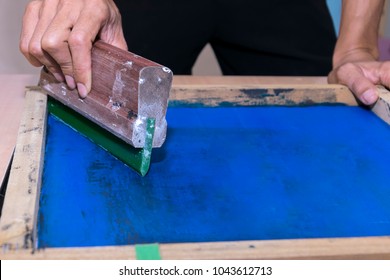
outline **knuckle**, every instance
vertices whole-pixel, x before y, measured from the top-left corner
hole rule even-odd
[[[355,92],[359,92],[363,90],[361,89],[362,85],[360,81],[356,79],[354,80],[352,80],[350,84],[350,88]]]
[[[96,18],[100,21],[105,21],[108,17],[108,10],[107,6],[98,6],[95,11]]]
[[[58,49],[61,45],[61,43],[56,36],[50,35],[48,35],[43,37],[41,42],[42,46],[42,49],[50,53],[51,52],[53,52]]]
[[[58,73],[58,69],[55,67],[50,65],[46,65],[46,67],[48,70],[50,72],[54,74],[54,73]]]
[[[40,43],[34,42],[30,42],[30,43],[28,47],[28,53],[35,57],[39,59],[39,58],[43,57],[43,51]]]
[[[68,74],[72,74],[73,72],[73,65],[72,61],[62,61],[63,62],[59,63],[59,65],[64,74],[65,73]]]
[[[73,1],[67,0],[61,0],[59,3],[59,8],[64,9],[72,9],[72,8],[74,5],[75,4],[71,2]]]
[[[73,65],[73,71],[77,76],[81,75],[81,74],[86,72],[88,70],[88,66],[86,64],[80,63],[75,63],[75,65]]]
[[[73,47],[82,47],[86,45],[91,43],[90,40],[90,39],[87,33],[82,31],[74,31],[76,32],[72,32],[68,40],[70,46]]]
[[[94,11],[94,17],[99,20],[98,21],[102,22],[108,20],[111,15],[111,11],[113,10],[111,7],[110,3],[107,3],[107,1],[97,0],[90,0],[88,4],[92,6],[89,7],[93,7]]]
[[[20,52],[24,54],[25,55],[27,55],[29,52],[29,44],[27,40],[21,39],[19,43],[19,48]]]
[[[350,80],[351,76],[351,73],[355,73],[357,71],[357,67],[354,63],[350,62],[348,62],[340,66],[336,69],[334,74],[338,81],[343,82],[341,83],[346,83],[347,80]]]
[[[87,74],[91,71],[90,66],[88,63],[83,63],[83,61],[74,61],[73,66],[73,72],[77,81],[81,81],[83,82],[87,80],[86,77]]]

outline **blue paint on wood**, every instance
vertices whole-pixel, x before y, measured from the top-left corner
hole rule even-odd
[[[390,128],[370,112],[358,107],[319,107],[291,108],[281,107],[231,108],[168,108],[169,129],[167,141],[162,148],[153,150],[151,171],[144,179],[110,155],[52,117],[49,116],[44,173],[39,215],[39,247],[93,246],[150,243],[250,240],[292,238],[372,236],[390,235],[390,174],[389,170],[390,148]]]

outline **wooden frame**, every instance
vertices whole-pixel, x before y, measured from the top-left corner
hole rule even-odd
[[[27,90],[24,114],[20,125],[19,134],[0,223],[0,241],[2,248],[0,255],[1,259],[136,259],[136,246],[109,246],[101,247],[36,249],[36,226],[40,189],[40,182],[44,152],[46,121],[46,95],[37,89]],[[162,259],[390,259],[390,236],[386,237],[330,238],[283,240],[261,240],[229,242],[160,244],[159,248]],[[262,85],[249,83],[238,85],[226,85],[216,83],[212,85],[190,84],[174,84],[169,102],[183,103],[187,106],[195,106],[201,102],[207,106],[216,106],[222,103],[233,103],[247,106],[270,105],[285,105],[342,104],[350,106],[357,106],[358,104],[352,94],[346,87],[338,85],[300,84],[283,85],[279,84]],[[390,124],[390,93],[381,87],[380,92],[380,99],[372,109],[378,116]]]

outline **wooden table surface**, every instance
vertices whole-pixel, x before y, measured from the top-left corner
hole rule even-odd
[[[25,86],[36,85],[38,80],[38,75],[0,75],[0,83],[2,87],[0,91],[0,99],[1,97],[0,107],[0,184],[4,180],[7,168],[9,165],[13,152],[17,137],[21,115],[23,110]],[[174,76],[174,86],[199,85],[240,85],[263,84],[322,84],[326,83],[326,77],[257,77],[253,76],[249,77],[237,76]]]

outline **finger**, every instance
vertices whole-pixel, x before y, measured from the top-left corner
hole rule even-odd
[[[390,87],[390,62],[388,61],[380,63],[379,71],[376,71],[376,72],[379,77],[379,83],[384,86],[388,88]]]
[[[38,67],[42,66],[42,63],[33,57],[29,52],[29,45],[35,29],[39,19],[39,14],[42,2],[40,1],[31,1],[27,6],[23,17],[22,24],[22,31],[21,31],[19,47],[22,53],[32,65]]]
[[[343,65],[332,73],[337,77],[331,77],[330,80],[338,80],[338,82],[347,86],[361,102],[367,105],[372,105],[377,101],[378,97],[378,92],[374,81],[375,77],[371,76],[366,76],[364,72],[360,67],[352,63],[348,63]]]
[[[57,15],[53,19],[44,34],[42,38],[42,49],[47,53],[54,59],[59,66],[65,78],[69,88],[74,89],[76,88],[76,84],[73,75],[74,75],[72,58],[68,42],[74,23],[76,22],[79,15],[77,7],[66,5],[62,5],[59,9]]]
[[[85,98],[90,91],[92,82],[91,59],[91,55],[92,45],[101,28],[104,18],[108,15],[99,15],[99,13],[93,14],[85,13],[80,16],[78,21],[73,28],[69,38],[69,47],[71,52],[73,64],[73,71],[80,97]],[[89,12],[94,10],[88,9]]]
[[[91,89],[92,79],[92,72],[91,67],[92,63],[91,58],[92,43],[95,37],[85,29],[75,27],[72,31],[69,40],[69,46],[71,51],[73,64],[73,69],[74,77],[76,82],[80,97],[85,98]]]
[[[46,66],[51,73],[55,74],[56,78],[59,78],[61,74],[61,69],[53,58],[42,49],[42,43],[41,45],[43,35],[46,31],[52,20],[57,12],[58,0],[51,0],[42,2],[38,21],[35,28],[29,44],[29,52],[31,56],[42,64]]]

